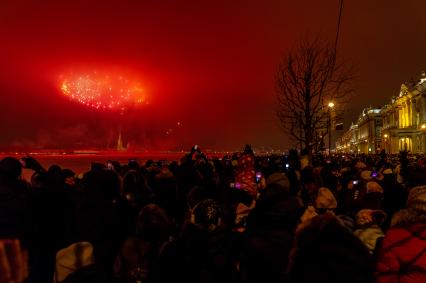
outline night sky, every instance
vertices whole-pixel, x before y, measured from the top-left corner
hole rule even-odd
[[[197,143],[205,147],[220,149],[242,148],[245,143],[284,149],[291,145],[280,131],[275,114],[275,74],[281,58],[301,38],[307,35],[319,35],[334,40],[338,14],[339,0],[320,1],[316,0],[274,0],[262,1],[248,0],[122,1],[73,0],[69,1],[39,1],[1,0],[0,8],[0,146],[62,146],[104,144],[115,135],[111,131],[121,124],[129,140],[149,140],[149,146]],[[345,0],[338,53],[357,69],[356,95],[346,114],[345,129],[355,120],[363,107],[382,105],[398,94],[401,83],[417,77],[426,69],[426,5],[424,0],[387,1],[383,0]],[[122,118],[112,113],[95,111],[71,101],[61,94],[59,77],[65,73],[82,69],[129,73],[139,79],[150,99],[150,104]],[[169,129],[174,129],[170,135],[163,134]]]

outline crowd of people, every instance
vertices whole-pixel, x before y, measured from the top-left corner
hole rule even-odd
[[[242,152],[220,158],[209,158],[196,146],[180,160],[171,162],[150,160],[144,163],[132,160],[125,164],[114,161],[105,164],[93,163],[90,170],[78,176],[72,170],[55,165],[45,169],[34,158],[27,156],[23,158],[5,157],[0,162],[0,282],[72,283],[97,282],[135,283],[180,282],[194,283],[233,282],[249,283],[264,282],[380,282],[426,282],[426,157],[402,152],[396,156],[386,154],[313,156],[292,150],[288,155],[270,156],[256,156],[249,145]],[[23,180],[22,168],[33,169],[31,180]]]

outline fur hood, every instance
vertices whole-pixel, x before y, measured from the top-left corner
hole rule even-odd
[[[412,209],[403,209],[394,214],[392,218],[391,225],[392,227],[397,226],[404,226],[412,224],[421,223],[426,223],[426,215],[424,212]]]
[[[407,203],[407,209],[403,209],[396,213],[393,217],[391,222],[391,226],[403,226],[411,224],[420,223],[426,223],[426,186],[418,186],[412,188],[409,192]]]

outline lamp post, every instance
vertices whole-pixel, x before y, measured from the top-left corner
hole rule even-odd
[[[329,155],[331,155],[331,111],[334,107],[335,106],[333,102],[329,102],[328,105],[328,132],[329,138],[328,136],[329,144],[328,146],[329,150]]]
[[[389,138],[388,134],[384,134],[384,136],[385,146],[384,144],[385,151],[389,153],[390,151],[388,148],[388,136]]]

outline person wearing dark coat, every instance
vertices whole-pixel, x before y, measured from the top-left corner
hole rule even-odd
[[[137,219],[136,230],[134,234],[125,240],[120,250],[114,266],[115,275],[119,282],[126,283],[140,282],[150,283],[171,282],[176,276],[176,270],[177,266],[176,259],[176,250],[175,243],[172,237],[173,225],[167,214],[162,208],[155,204],[147,204],[140,212]]]
[[[0,238],[17,238],[22,240],[25,228],[23,225],[24,224],[25,212],[29,191],[29,185],[21,179],[22,169],[21,163],[15,158],[7,157],[0,161]]]
[[[384,177],[382,181],[382,185],[384,190],[383,205],[383,209],[388,217],[385,223],[385,227],[389,227],[392,217],[395,213],[401,209],[405,208],[407,198],[408,194],[407,190],[399,183],[397,181],[397,176],[393,173],[391,169],[386,169],[382,172]]]
[[[288,257],[294,236],[294,231],[303,212],[302,201],[297,197],[293,196],[290,192],[290,187],[288,179],[284,176],[286,180],[286,186],[275,183],[270,184],[263,190],[256,203],[256,206],[249,215],[247,223],[247,228],[242,238],[242,246],[240,264],[241,275],[244,282],[250,283],[261,282],[283,282],[288,261]]]
[[[290,254],[290,258],[287,277],[287,282],[296,283],[314,282],[335,283],[374,283],[374,266],[372,258],[364,244],[343,226],[340,220],[330,213],[317,216],[303,223],[297,230],[294,245]]]
[[[123,218],[128,217],[123,208],[120,193],[120,180],[118,174],[111,170],[102,169],[100,170],[93,170],[84,174],[82,181],[82,186],[81,191],[77,198],[75,209],[76,226],[75,233],[76,242],[83,241],[88,241],[93,245],[95,261],[102,266],[103,269],[111,272],[107,275],[112,277],[112,271],[116,256],[123,241],[128,234],[127,228],[128,224]]]
[[[204,199],[191,207],[190,216],[188,220],[185,224],[178,240],[179,272],[178,278],[176,281],[180,282],[195,283],[203,283],[236,282],[237,278],[237,273],[236,266],[231,257],[231,246],[230,237],[228,231],[224,230],[221,223],[221,212],[217,203],[212,199]]]

